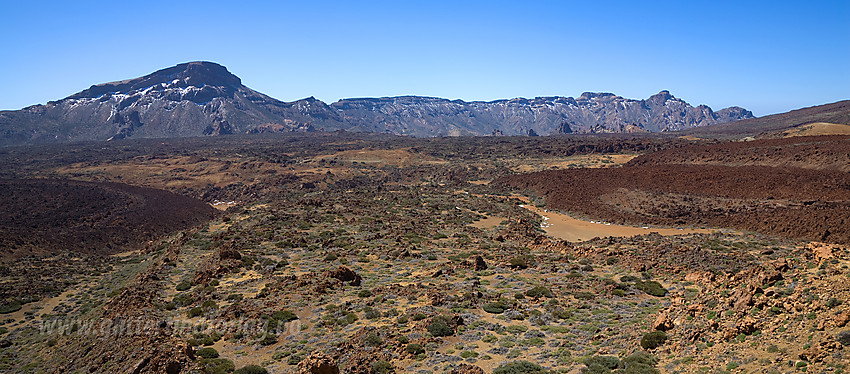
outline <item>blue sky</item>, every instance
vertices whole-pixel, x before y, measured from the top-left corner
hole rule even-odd
[[[287,102],[312,95],[329,103],[341,98],[411,94],[470,100],[563,95],[577,96],[586,91],[612,92],[630,98],[645,98],[664,89],[694,105],[707,104],[716,110],[736,104],[763,115],[850,98],[850,1],[604,1],[372,1],[247,1],[235,2],[143,1],[73,1],[53,2],[0,0],[0,109],[16,109],[69,96],[94,84],[136,77],[183,62],[205,60],[223,64],[249,87]]]

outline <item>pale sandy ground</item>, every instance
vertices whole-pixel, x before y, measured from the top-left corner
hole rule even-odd
[[[687,229],[625,226],[597,221],[588,221],[576,219],[567,215],[542,209],[529,205],[522,205],[527,209],[544,217],[542,227],[548,235],[560,239],[574,242],[589,240],[595,237],[627,237],[655,232],[661,235],[678,235],[698,233],[711,233],[717,231],[706,229]]]
[[[784,137],[807,136],[830,135],[850,135],[850,125],[819,122],[816,123],[813,123],[787,130],[783,133]]]

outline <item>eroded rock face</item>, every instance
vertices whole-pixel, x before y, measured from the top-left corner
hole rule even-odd
[[[315,352],[308,357],[300,362],[297,367],[297,374],[339,374],[340,371],[334,359],[321,352]]]

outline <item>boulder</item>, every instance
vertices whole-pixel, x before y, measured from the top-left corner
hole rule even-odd
[[[340,266],[339,268],[329,273],[329,277],[337,279],[343,282],[349,282],[350,285],[354,286],[358,286],[361,284],[362,278],[361,276],[352,270],[344,266]]]
[[[336,362],[330,357],[323,353],[318,351],[313,353],[309,356],[297,364],[297,374],[339,374],[340,372]]]

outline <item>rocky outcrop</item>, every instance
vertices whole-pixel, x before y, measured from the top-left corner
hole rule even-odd
[[[339,268],[333,271],[328,272],[328,276],[339,280],[343,282],[347,282],[353,286],[358,286],[361,284],[362,278],[361,276],[352,270],[344,266],[340,266]]]
[[[310,356],[298,363],[297,368],[297,374],[339,374],[340,372],[339,368],[336,363],[332,358],[321,352],[313,352]]]

